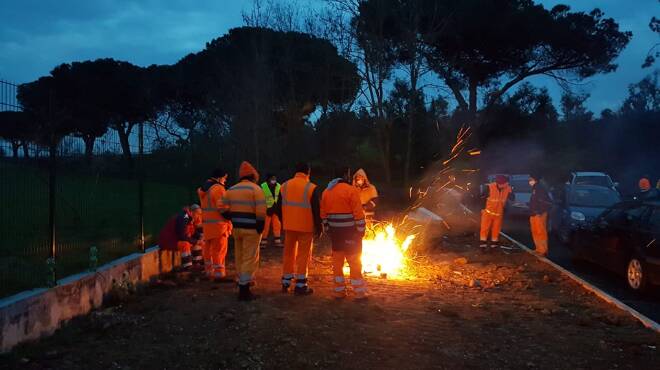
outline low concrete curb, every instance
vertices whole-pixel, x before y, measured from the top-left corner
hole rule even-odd
[[[141,253],[135,253],[113,261],[98,268],[97,271],[81,273],[61,279],[54,288],[41,288],[23,292],[0,300],[0,352],[7,352],[20,343],[40,338],[51,334],[65,322],[77,316],[83,315],[101,306],[107,293],[117,284],[130,284],[135,285],[146,282],[164,272],[170,271],[178,262],[177,256],[171,252],[162,251],[157,247],[152,247]]]
[[[660,333],[660,324],[642,314],[629,306],[588,282],[569,271],[552,261],[535,253],[534,251],[503,232],[499,233],[522,249],[534,256],[543,262],[553,267],[579,284],[588,290],[592,292],[601,299],[627,312],[641,322],[644,326],[653,330],[658,333]]]

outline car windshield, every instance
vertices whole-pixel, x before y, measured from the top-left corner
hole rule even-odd
[[[574,206],[595,207],[609,207],[620,201],[619,195],[615,192],[607,188],[598,189],[597,187],[593,189],[576,189],[571,192],[569,198],[569,203]]]
[[[511,180],[510,184],[515,192],[530,193],[531,193],[531,187],[529,184],[528,179],[513,179],[515,180]]]
[[[610,180],[607,176],[577,176],[575,180],[574,185],[589,185],[609,187],[613,185]]]

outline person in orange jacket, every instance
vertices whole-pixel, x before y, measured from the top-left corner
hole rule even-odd
[[[351,183],[350,168],[339,171],[339,177],[331,181],[322,195],[321,204],[321,215],[324,229],[330,236],[332,244],[333,273],[335,286],[334,291],[336,298],[342,298],[346,296],[346,285],[343,271],[344,261],[348,262],[350,269],[350,281],[357,298],[365,298],[367,290],[365,281],[362,275],[362,265],[361,261],[362,249],[362,239],[364,235],[366,222],[364,212],[358,191]]]
[[[232,281],[226,278],[226,267],[225,263],[228,245],[228,238],[232,230],[231,222],[223,217],[222,214],[227,208],[223,203],[223,198],[226,192],[226,183],[228,176],[227,172],[221,168],[217,168],[212,172],[211,176],[197,191],[202,210],[203,228],[203,233],[205,240],[203,255],[206,276],[212,280],[227,282]]]
[[[378,192],[375,186],[369,182],[366,172],[360,168],[355,173],[353,176],[353,185],[358,189],[367,222],[369,224],[373,221],[375,214],[376,206],[376,202],[379,196]]]
[[[485,207],[481,213],[480,238],[480,247],[484,248],[488,248],[488,238],[490,233],[491,247],[496,247],[499,242],[499,236],[503,221],[504,210],[507,200],[514,200],[514,195],[511,186],[509,185],[507,177],[503,175],[497,175],[494,182],[487,185],[481,197],[486,199]]]
[[[223,201],[227,208],[223,215],[232,221],[235,256],[235,263],[238,277],[239,293],[237,298],[241,301],[252,301],[258,297],[251,292],[251,285],[254,285],[259,262],[260,241],[264,226],[266,214],[266,203],[264,194],[261,188],[256,184],[259,179],[259,174],[250,163],[243,161],[239,169],[239,183],[231,187],[226,193]]]
[[[282,291],[288,292],[294,277],[295,281],[294,295],[309,295],[313,293],[313,289],[308,286],[308,267],[311,259],[313,246],[313,239],[319,237],[322,228],[320,214],[320,204],[318,187],[310,181],[311,167],[306,163],[297,163],[294,177],[282,185],[279,199],[276,205],[276,210],[283,222],[285,237],[283,260]]]

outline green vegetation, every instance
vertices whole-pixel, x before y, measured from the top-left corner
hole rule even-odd
[[[57,174],[56,209],[57,273],[59,278],[83,271],[89,267],[89,247],[96,246],[99,250],[99,264],[104,263],[119,257],[138,251],[139,225],[138,196],[138,180],[86,175],[71,172],[70,168],[61,168]],[[3,189],[0,193],[0,201],[3,205],[0,215],[0,234],[4,235],[0,243],[0,297],[30,288],[44,286],[47,272],[46,259],[49,254],[48,235],[48,171],[38,166],[1,162],[0,167]],[[157,243],[158,233],[168,218],[189,201],[191,191],[183,186],[149,182],[144,183],[144,226],[147,246]]]

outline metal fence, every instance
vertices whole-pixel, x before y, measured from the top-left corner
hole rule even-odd
[[[155,142],[162,142],[141,124],[135,126],[129,138],[130,159],[123,152],[117,133],[111,130],[96,140],[92,157],[85,156],[85,143],[75,135],[64,138],[53,155],[46,148],[30,143],[15,144],[0,138],[0,257],[0,298],[27,289],[52,285],[60,278],[90,269],[97,265],[140,250],[157,242],[159,230],[170,216],[195,199],[194,186],[200,180],[180,175],[166,156],[160,155]],[[0,80],[0,110],[21,110],[16,98],[17,86]]]

